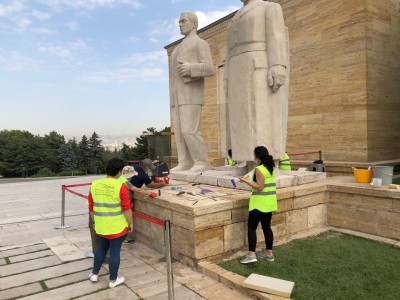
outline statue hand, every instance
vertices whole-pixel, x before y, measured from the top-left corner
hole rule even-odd
[[[284,85],[286,77],[286,69],[284,66],[280,65],[274,65],[269,68],[268,73],[268,85],[273,88],[272,89],[274,93],[283,85]]]
[[[185,63],[180,63],[177,68],[179,75],[184,76],[190,76],[190,68],[189,64]]]

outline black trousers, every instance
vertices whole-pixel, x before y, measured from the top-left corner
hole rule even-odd
[[[256,230],[258,225],[260,221],[262,226],[263,231],[267,250],[272,250],[273,244],[273,233],[271,228],[271,224],[272,212],[265,213],[255,209],[249,212],[248,225],[248,235],[249,251],[255,252],[256,248],[257,240]]]

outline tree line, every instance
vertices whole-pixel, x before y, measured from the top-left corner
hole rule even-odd
[[[104,173],[104,169],[108,160],[114,157],[120,158],[127,162],[128,160],[135,159],[141,160],[148,156],[148,147],[147,136],[140,136],[136,138],[135,146],[129,146],[123,143],[121,149],[109,149],[103,146],[99,136],[95,131],[89,138],[84,134],[78,142],[75,137],[66,141],[65,137],[54,130],[44,136],[34,135],[27,131],[15,130],[2,130],[0,133],[0,174],[4,177],[21,177],[59,175],[68,175],[97,174]],[[160,131],[157,131],[154,127],[149,127],[145,132],[170,132],[170,127],[166,127]]]

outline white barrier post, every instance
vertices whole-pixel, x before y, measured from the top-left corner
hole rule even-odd
[[[170,300],[174,300],[174,287],[173,278],[172,257],[171,237],[170,224],[170,220],[166,220],[165,223],[165,250],[167,267],[167,271],[168,289],[168,299]]]
[[[62,185],[62,193],[61,210],[61,225],[57,225],[53,228],[58,229],[63,229],[71,227],[69,225],[64,225],[65,213],[65,185]]]

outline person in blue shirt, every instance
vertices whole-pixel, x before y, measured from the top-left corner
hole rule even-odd
[[[166,182],[156,182],[151,178],[150,173],[154,168],[153,162],[148,158],[147,158],[145,159],[144,159],[141,166],[137,165],[133,166],[135,170],[137,173],[137,175],[132,177],[130,181],[135,187],[140,188],[144,185],[145,185],[150,188],[157,189],[162,187],[166,185]]]

